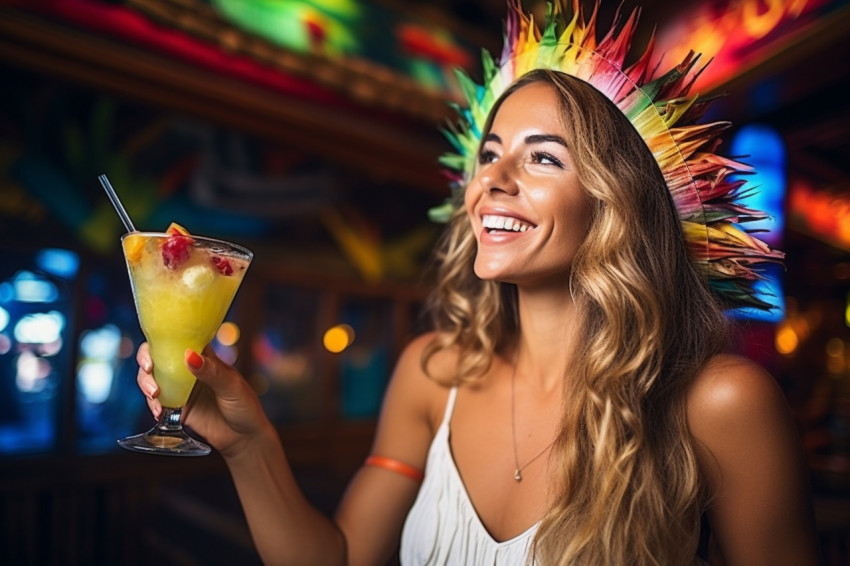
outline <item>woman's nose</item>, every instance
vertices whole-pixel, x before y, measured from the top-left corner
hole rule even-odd
[[[480,172],[479,177],[482,188],[487,192],[503,192],[509,194],[513,194],[517,191],[517,187],[515,175],[515,168],[512,168],[509,160],[503,158],[485,165]]]

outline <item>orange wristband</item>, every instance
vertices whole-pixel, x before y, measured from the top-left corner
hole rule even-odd
[[[395,459],[374,455],[367,458],[363,465],[379,467],[405,476],[417,482],[421,482],[424,477],[424,473],[418,469]]]

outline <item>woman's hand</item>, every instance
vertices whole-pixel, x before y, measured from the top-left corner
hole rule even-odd
[[[207,347],[202,355],[190,350],[186,351],[185,362],[190,372],[198,379],[183,413],[184,423],[211,444],[226,458],[240,452],[263,432],[271,428],[255,392],[239,372],[219,359],[211,348]],[[153,376],[153,366],[147,343],[143,343],[137,353],[138,370],[137,383],[147,398],[148,405],[155,418],[159,418],[162,408],[158,400],[159,389]]]

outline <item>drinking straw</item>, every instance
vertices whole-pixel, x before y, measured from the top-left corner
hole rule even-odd
[[[101,174],[98,178],[107,194],[111,202],[129,233],[130,232],[135,232],[136,230],[125,209],[119,199],[116,193],[105,174]]]

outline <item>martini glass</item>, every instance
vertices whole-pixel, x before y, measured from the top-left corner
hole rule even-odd
[[[119,440],[118,444],[126,449],[149,453],[188,456],[202,456],[210,453],[210,446],[188,436],[181,423],[181,412],[196,381],[185,365],[184,356],[187,349],[199,352],[211,341],[224,319],[254,255],[249,250],[229,242],[177,232],[160,233],[132,231],[122,237],[122,244],[140,325],[148,342],[153,363],[153,372],[160,389],[159,399],[163,409],[156,425],[147,432]]]

